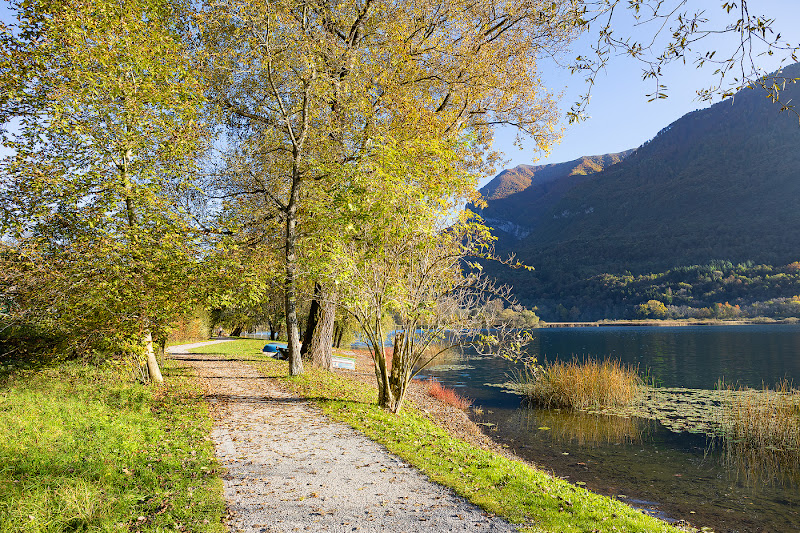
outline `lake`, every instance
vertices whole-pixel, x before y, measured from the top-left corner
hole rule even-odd
[[[800,531],[800,464],[767,454],[754,454],[727,449],[703,435],[671,432],[656,421],[520,407],[520,398],[497,386],[508,381],[519,366],[505,360],[466,353],[425,371],[473,400],[483,413],[471,415],[494,439],[509,446],[518,455],[591,490],[624,500],[650,513],[672,521],[684,519],[696,527],[708,526],[717,531]],[[749,326],[547,328],[537,330],[528,350],[541,361],[569,360],[574,357],[613,358],[638,366],[641,374],[660,386],[713,389],[719,380],[756,387],[771,385],[784,378],[800,381],[800,325],[757,325]]]

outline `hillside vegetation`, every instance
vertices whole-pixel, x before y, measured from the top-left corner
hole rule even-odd
[[[488,205],[480,212],[489,225],[494,225],[495,229],[519,238],[526,236],[542,222],[542,216],[548,213],[562,198],[571,189],[587,180],[591,176],[621,161],[633,151],[595,156],[585,156],[569,162],[537,166],[523,165],[502,172],[481,189],[481,193],[488,200]]]
[[[587,281],[602,274],[639,276],[654,273],[666,274],[682,267],[708,265],[715,260],[734,264],[786,266],[799,258],[800,234],[793,230],[800,222],[800,212],[795,208],[800,192],[800,131],[796,115],[782,111],[759,89],[745,89],[730,99],[685,115],[619,162],[587,176],[563,175],[538,186],[535,178],[527,188],[497,198],[502,187],[494,181],[482,190],[490,205],[481,213],[498,231],[498,249],[516,252],[520,259],[538,270],[532,274],[494,272],[515,285],[516,293],[527,303],[542,298],[562,298],[572,301],[586,296],[577,292],[583,283],[599,287],[604,284]],[[800,86],[788,86],[783,96],[788,99],[800,97]],[[800,64],[785,68],[784,75],[800,77]],[[611,162],[625,153],[591,158]],[[768,292],[769,297],[790,297],[794,294]],[[503,222],[514,224],[514,232],[503,231]],[[628,312],[641,301],[628,303]]]

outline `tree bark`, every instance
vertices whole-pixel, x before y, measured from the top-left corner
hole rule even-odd
[[[344,332],[344,328],[342,324],[337,321],[334,326],[334,347],[339,348],[341,347],[341,343]]]
[[[339,319],[335,321],[334,330],[334,348],[341,348],[341,344],[345,333],[350,327],[349,318],[347,313],[341,313]]]
[[[393,403],[389,406],[389,410],[394,413],[399,413],[403,405],[408,384],[411,378],[411,371],[413,370],[408,363],[409,359],[407,337],[402,333],[397,333],[394,338],[394,342],[391,372],[389,378],[389,385],[392,391]]]
[[[381,318],[380,313],[376,318],[376,328],[377,338],[368,340],[372,343],[373,357],[375,364],[375,369],[378,385],[378,394],[379,392],[378,404],[381,408],[392,410],[394,404],[394,400],[390,383],[390,378],[386,362],[383,339],[384,339],[383,329],[380,324]]]
[[[314,366],[328,370],[332,369],[332,351],[334,327],[336,312],[336,296],[333,291],[328,289],[324,290],[320,289],[320,295],[321,303],[320,316],[315,328],[311,341],[310,349],[312,362]]]
[[[148,329],[143,338],[143,343],[145,347],[147,362],[148,373],[150,380],[156,383],[163,383],[163,379],[153,348],[153,342],[151,333]]]
[[[307,320],[302,342],[301,351],[301,357],[309,360],[311,352],[311,347],[316,328],[320,317],[321,311],[320,300],[322,296],[322,286],[316,281],[314,291],[314,297],[311,304],[309,314]]]
[[[286,211],[285,254],[286,259],[285,270],[285,301],[288,349],[289,353],[289,375],[298,375],[304,372],[300,351],[300,342],[298,328],[296,282],[297,268],[296,243],[297,239],[297,206],[299,199],[300,178],[298,169],[295,167],[291,195]]]

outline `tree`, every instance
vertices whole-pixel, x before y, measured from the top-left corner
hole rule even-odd
[[[667,317],[668,311],[666,306],[660,300],[650,300],[646,303],[640,304],[637,309],[637,314],[645,318],[650,317],[658,319],[663,319]]]
[[[510,325],[516,328],[534,328],[539,326],[539,317],[535,314],[534,310],[526,309],[522,306],[517,304],[501,310],[498,315],[501,321]]]
[[[194,299],[191,289],[196,260],[191,226],[177,200],[192,183],[197,157],[205,147],[205,131],[200,119],[203,91],[185,42],[188,4],[169,0],[136,0],[120,3],[101,0],[11,1],[18,20],[17,31],[2,34],[2,86],[12,90],[5,95],[3,143],[13,152],[2,160],[2,225],[0,233],[9,238],[2,265],[9,272],[17,318],[59,329],[75,352],[146,353],[151,378],[160,382],[160,372],[151,348],[153,334],[160,334]]]
[[[469,273],[463,270],[463,262],[474,249],[472,244],[464,246],[463,241],[474,237],[473,232],[483,232],[485,228],[467,223],[460,223],[436,234],[415,230],[409,231],[404,239],[359,250],[358,244],[350,248],[357,259],[343,266],[343,272],[350,276],[346,283],[348,297],[345,305],[359,324],[369,344],[374,364],[379,395],[378,404],[395,413],[402,409],[407,388],[412,378],[440,355],[452,349],[469,346],[482,352],[517,357],[528,334],[502,321],[494,305],[484,305],[498,296],[511,301],[510,288],[496,286],[477,272]],[[388,336],[392,341],[391,362],[387,364],[384,343]],[[384,329],[385,316],[391,316],[395,324],[391,331]]]
[[[311,217],[322,218],[339,185],[347,184],[362,163],[378,153],[373,147],[387,139],[461,139],[468,134],[472,147],[462,163],[482,170],[495,159],[489,152],[493,126],[513,123],[545,149],[559,137],[553,127],[556,106],[537,78],[536,57],[559,50],[576,35],[576,2],[452,2],[363,0],[337,4],[307,0],[285,0],[268,3],[240,0],[211,4],[203,19],[214,70],[212,78],[216,101],[226,113],[236,141],[235,181],[218,185],[222,193],[243,209],[256,200],[263,204],[253,212],[264,213],[268,207],[283,224],[287,331],[289,336],[290,374],[302,372],[297,329],[297,286],[302,248],[308,244],[303,228]]]
[[[491,257],[491,238],[488,229],[473,215],[464,212],[458,220],[447,219],[447,213],[466,199],[474,200],[473,176],[460,168],[461,150],[469,150],[469,144],[415,141],[387,143],[380,147],[382,154],[371,168],[363,169],[361,181],[354,184],[359,194],[371,199],[353,213],[355,222],[346,227],[347,235],[337,243],[342,249],[330,251],[336,262],[337,282],[344,306],[358,323],[371,349],[381,406],[393,412],[401,411],[409,381],[438,355],[453,348],[469,345],[482,351],[512,356],[517,354],[527,334],[503,322],[500,316],[504,305],[496,305],[496,299],[511,301],[508,287],[496,287],[480,273],[477,264],[468,262],[471,256]],[[384,344],[388,337],[393,338],[391,362],[386,361]],[[341,199],[342,210],[350,211],[354,206],[346,197]],[[391,320],[395,326],[387,330],[386,320]]]
[[[236,235],[213,235],[214,248],[206,254],[202,263],[203,280],[202,285],[210,289],[206,302],[212,308],[212,324],[223,327],[233,335],[259,327],[269,327],[271,340],[277,340],[283,313],[283,294],[280,273],[281,269],[279,254],[269,246],[256,246],[254,242],[247,242],[250,238],[258,240],[257,236],[250,234],[246,228],[239,228]],[[229,219],[227,227],[235,227],[235,222]]]

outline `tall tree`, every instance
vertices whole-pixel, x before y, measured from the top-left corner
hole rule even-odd
[[[190,224],[176,201],[195,175],[196,158],[204,147],[205,132],[200,119],[203,92],[186,45],[189,4],[170,0],[131,0],[117,3],[103,0],[14,1],[10,5],[17,18],[17,28],[2,35],[2,85],[13,89],[6,96],[3,143],[14,151],[2,160],[3,224],[0,233],[10,237],[11,253],[5,255],[16,289],[28,291],[15,297],[26,317],[42,322],[54,314],[75,348],[146,352],[151,378],[161,380],[150,346],[151,334],[163,331],[192,297],[185,289],[194,259]]]
[[[359,0],[341,3],[312,0],[283,0],[267,3],[244,0],[209,4],[204,20],[207,40],[213,58],[215,97],[237,134],[237,152],[245,163],[237,171],[238,179],[222,187],[235,202],[248,195],[264,201],[282,221],[285,270],[286,314],[292,375],[302,371],[297,330],[297,284],[300,253],[304,243],[303,223],[325,212],[328,200],[323,192],[335,196],[337,184],[346,183],[363,159],[375,156],[374,145],[382,139],[444,138],[459,139],[468,133],[473,149],[464,164],[478,168],[494,159],[489,154],[493,125],[513,123],[545,149],[559,136],[553,127],[555,108],[536,72],[536,57],[559,50],[576,35],[580,14],[575,0],[523,2],[481,0],[467,3],[456,0],[398,2],[387,0]]]

